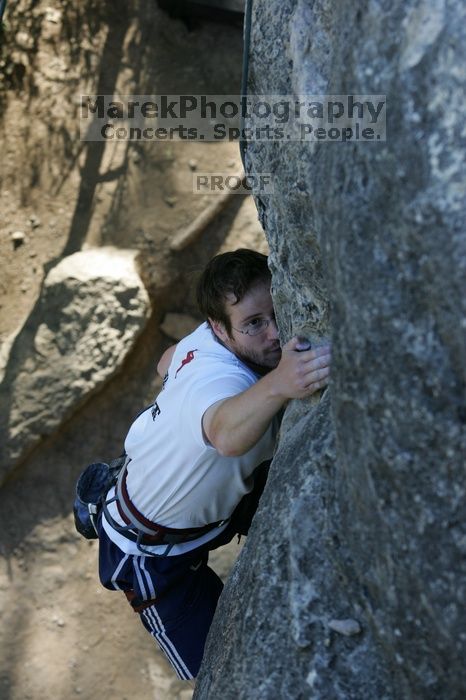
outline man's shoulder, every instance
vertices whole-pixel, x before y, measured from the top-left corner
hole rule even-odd
[[[230,350],[219,343],[207,323],[203,323],[189,335],[179,341],[172,359],[169,373],[174,379],[182,376],[186,378],[201,375],[215,371],[215,367],[220,371],[234,371],[238,364],[237,358]]]
[[[190,334],[182,339],[178,344],[176,353],[178,356],[185,355],[190,352],[195,353],[198,358],[206,358],[217,359],[227,361],[234,359],[235,355],[227,348],[218,341],[215,335],[212,331],[208,323],[205,322],[199,326]]]

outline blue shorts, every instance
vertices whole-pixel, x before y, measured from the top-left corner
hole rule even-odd
[[[102,585],[106,588],[125,592],[130,604],[139,615],[142,623],[156,641],[180,679],[187,680],[195,678],[198,674],[207,635],[223,585],[222,581],[208,565],[208,548],[212,549],[231,540],[235,533],[225,531],[205,546],[182,555],[167,557],[137,556],[125,554],[109,538],[100,525],[99,530],[99,574]]]
[[[268,463],[257,471],[253,491],[245,496],[236,509],[227,528],[218,536],[201,547],[181,555],[163,557],[126,554],[108,537],[99,520],[99,574],[101,583],[106,589],[123,591],[133,608],[139,615],[142,623],[157,642],[180,679],[189,680],[197,676],[202,659],[206,639],[223,585],[222,581],[208,565],[209,551],[228,543],[237,534],[247,534],[267,477]]]

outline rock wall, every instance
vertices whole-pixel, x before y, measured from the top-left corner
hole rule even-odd
[[[250,143],[247,152],[247,171],[274,173],[275,196],[255,198],[270,246],[276,307],[283,341],[301,331],[316,343],[330,334],[333,344],[333,382],[319,402],[292,402],[288,408],[270,479],[245,547],[220,600],[194,698],[353,700],[459,700],[466,694],[466,584],[465,447],[466,269],[464,131],[465,6],[448,0],[343,3],[332,0],[254,0],[249,90],[258,94],[387,94],[387,141],[376,143]]]

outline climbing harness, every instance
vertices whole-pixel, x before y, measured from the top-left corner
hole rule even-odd
[[[225,524],[228,520],[222,520],[199,527],[189,528],[171,528],[163,526],[148,519],[139,511],[131,500],[128,493],[126,483],[128,460],[118,474],[115,487],[115,494],[103,504],[105,516],[111,525],[119,532],[137,544],[138,548],[144,553],[152,553],[142,548],[142,545],[150,546],[159,545],[168,545],[164,555],[176,544],[195,540],[208,532]],[[108,512],[108,504],[115,502],[120,516],[126,526],[119,526]]]

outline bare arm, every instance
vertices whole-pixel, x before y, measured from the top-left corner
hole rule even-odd
[[[298,353],[299,341],[296,337],[283,347],[282,357],[278,366],[244,392],[215,404],[206,411],[203,418],[203,430],[210,443],[224,456],[234,456],[243,454],[253,447],[266,430],[275,414],[281,409],[288,399],[308,397],[328,384],[331,355],[329,346],[322,347]]]
[[[167,349],[163,354],[160,359],[157,365],[157,372],[162,379],[164,378],[171,362],[172,358],[177,346],[178,345],[174,344]]]

